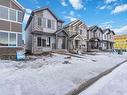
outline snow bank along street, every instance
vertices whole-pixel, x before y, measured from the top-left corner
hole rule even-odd
[[[53,56],[52,57],[48,56],[37,56],[39,57],[32,56],[30,61],[23,62],[23,61],[18,62],[14,61],[0,60],[0,95],[2,92],[2,95],[63,95],[76,88],[84,82],[94,77],[108,69],[113,67],[114,66],[115,66],[126,59],[126,55],[120,55],[108,53],[99,53],[96,55],[84,55],[83,58],[79,58],[75,57],[67,58],[68,57],[67,55],[53,54]],[[71,63],[69,64],[63,64],[64,61],[68,61]],[[101,95],[105,95],[103,94],[98,94]],[[86,94],[89,95],[91,94]],[[109,94],[104,94],[107,95]]]
[[[126,77],[127,71],[127,63],[122,64],[120,67],[117,68],[111,73],[106,76],[102,77],[101,79],[96,82],[91,86],[80,94],[81,95],[127,95],[127,75]]]

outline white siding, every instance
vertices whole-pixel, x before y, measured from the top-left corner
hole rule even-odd
[[[43,18],[47,18],[48,19],[56,21],[55,22],[55,29],[53,30],[54,29],[43,28],[43,31],[49,33],[54,33],[57,29],[57,21],[54,17],[48,10],[44,10],[43,13]]]

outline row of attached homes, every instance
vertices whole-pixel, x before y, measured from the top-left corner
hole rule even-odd
[[[112,30],[108,29],[102,30],[100,27],[96,26],[88,27],[84,22],[80,20],[76,20],[65,25],[64,26],[64,21],[60,20],[49,8],[38,8],[40,9],[33,10],[29,18],[25,28],[25,37],[26,51],[35,54],[39,54],[44,52],[48,52],[58,50],[66,50],[72,52],[77,52],[79,51],[84,52],[88,51],[107,50],[113,50],[114,38],[115,33]],[[15,57],[17,49],[18,50],[22,50],[23,49],[22,32],[22,26],[25,12],[25,8],[16,0],[0,0],[0,58],[5,57],[10,55],[14,55]]]
[[[109,51],[113,49],[114,40],[114,36],[115,34],[112,30],[108,29],[103,29],[103,31],[100,27],[96,26],[88,27],[84,22],[80,20],[76,20],[65,25],[62,24],[65,22],[56,17],[56,15],[48,8],[40,8],[33,11],[32,12],[28,21],[25,29],[26,31],[26,50],[34,54],[40,54],[40,53],[52,51],[57,50],[65,50],[76,53],[76,52],[81,51],[79,52],[93,51],[104,50]]]

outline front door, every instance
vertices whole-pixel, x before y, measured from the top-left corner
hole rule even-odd
[[[75,48],[77,49],[79,45],[79,41],[77,40],[75,40]]]
[[[62,38],[59,38],[58,41],[58,49],[62,49]]]
[[[63,38],[58,38],[58,49],[65,49],[65,39]]]

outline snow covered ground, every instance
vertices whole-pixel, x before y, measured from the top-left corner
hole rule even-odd
[[[22,61],[19,62],[15,61],[0,60],[0,95],[64,95],[64,94],[80,85],[82,83],[97,75],[106,70],[114,66],[127,59],[127,55],[126,54],[122,55],[113,54],[109,53],[99,53],[96,55],[84,55],[83,58],[71,57],[71,59],[66,59],[67,55],[53,54],[53,56],[51,57],[40,56],[36,57],[32,57],[32,60],[24,62]],[[65,61],[68,61],[72,63],[70,64],[61,64]]]
[[[126,77],[127,71],[127,63],[122,64],[120,67],[117,68],[111,73],[106,76],[105,76],[96,82],[91,86],[80,94],[78,95],[127,95],[127,75]]]

